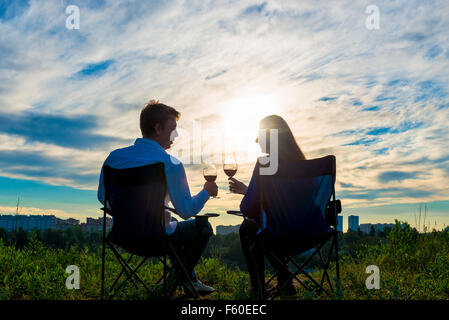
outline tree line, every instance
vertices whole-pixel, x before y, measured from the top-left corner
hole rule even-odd
[[[75,226],[67,229],[47,229],[44,231],[37,229],[27,231],[20,228],[15,231],[9,231],[0,228],[0,239],[6,246],[14,246],[18,249],[22,249],[32,241],[40,241],[45,247],[70,250],[73,246],[80,249],[87,247],[90,251],[95,251],[102,247],[102,231],[94,230],[86,231],[79,227]],[[230,268],[238,268],[242,270],[247,270],[241,247],[239,233],[213,235],[210,240],[209,244],[203,255],[206,258],[218,258]],[[347,256],[352,259],[356,259],[358,252],[363,246],[370,245],[376,245],[385,242],[390,229],[387,229],[383,232],[375,232],[372,229],[369,234],[359,231],[353,231],[351,230],[346,233],[340,233],[338,239],[340,256]],[[308,265],[312,268],[318,268],[320,264],[319,256],[315,256]],[[321,249],[324,254],[330,249],[330,241]],[[298,263],[304,261],[308,255],[302,255],[297,260]],[[270,269],[269,263],[267,268]]]

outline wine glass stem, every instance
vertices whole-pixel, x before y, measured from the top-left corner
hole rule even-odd
[[[227,194],[234,194],[234,192],[229,191],[227,192],[225,193]],[[234,176],[231,176],[227,179],[229,180]]]

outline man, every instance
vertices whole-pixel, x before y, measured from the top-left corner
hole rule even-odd
[[[140,127],[143,137],[136,139],[134,145],[111,152],[103,164],[119,169],[138,167],[155,163],[162,162],[164,165],[168,191],[165,200],[166,208],[170,200],[177,212],[183,219],[187,219],[197,214],[204,206],[209,197],[217,195],[218,188],[215,182],[206,182],[202,190],[195,196],[191,196],[184,168],[180,161],[168,154],[165,150],[169,149],[177,135],[176,126],[181,114],[173,108],[157,101],[152,100],[143,107],[140,116]],[[193,270],[200,258],[213,232],[210,223],[203,219],[196,221],[192,219],[179,222],[171,216],[170,211],[166,210],[166,232],[176,245],[177,252],[181,252],[180,256],[194,286],[198,293],[203,294],[212,293],[214,289],[202,283],[196,276]],[[98,200],[104,204],[103,168],[102,169],[98,191]],[[189,282],[183,277],[182,282],[187,291],[191,292]],[[179,267],[175,265],[175,269]]]

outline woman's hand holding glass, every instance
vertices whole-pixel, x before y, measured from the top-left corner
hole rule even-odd
[[[232,193],[240,194],[244,195],[245,194],[247,190],[247,186],[243,183],[234,178],[229,178],[229,188]]]

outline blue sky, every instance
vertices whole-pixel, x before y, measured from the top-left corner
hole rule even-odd
[[[449,225],[449,127],[449,54],[447,1],[331,1],[327,2],[303,1],[89,1],[1,1],[0,10],[0,213],[13,212],[17,197],[21,197],[22,213],[36,214],[50,213],[65,217],[73,216],[82,219],[100,214],[95,192],[101,163],[112,149],[129,145],[139,136],[138,119],[141,106],[150,99],[158,99],[177,108],[183,114],[178,126],[189,132],[195,119],[207,120],[212,127],[232,129],[247,146],[244,150],[254,148],[255,129],[259,117],[269,113],[278,113],[287,120],[306,156],[310,158],[333,154],[337,157],[337,196],[343,200],[344,215],[358,214],[361,222],[392,222],[395,218],[413,222],[413,215],[421,203],[428,203],[430,220]],[[226,178],[218,177],[223,199],[209,202],[204,210],[221,212],[238,207],[240,196],[226,194]],[[65,26],[67,5],[78,5],[80,10],[80,30],[68,30]],[[365,27],[366,7],[372,4],[379,6],[380,28],[372,31]],[[186,167],[193,194],[199,191],[203,182],[200,164]],[[249,179],[253,162],[241,163],[237,177],[245,181]],[[224,216],[215,220],[213,224],[238,224],[238,218]]]

